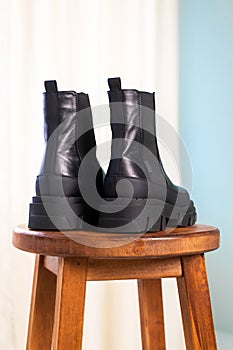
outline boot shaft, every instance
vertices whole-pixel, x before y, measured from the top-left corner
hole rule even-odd
[[[121,89],[121,78],[113,78],[108,80],[110,91],[108,91],[110,106],[112,135],[113,139],[112,148],[112,155],[108,172],[112,175],[116,175],[132,177],[145,177],[148,165],[145,161],[146,159],[145,150],[149,149],[159,160],[159,153],[156,139],[155,118],[155,99],[154,94],[133,89]]]
[[[58,91],[56,81],[45,81],[45,87],[46,91],[43,95],[44,99],[44,135],[46,143],[45,155],[42,164],[40,174],[47,173],[52,173],[60,175],[76,177],[81,161],[88,152],[91,149],[96,146],[89,97],[84,93],[77,93],[74,91]]]
[[[131,138],[129,130],[133,125],[135,128],[135,132],[132,136],[138,142],[143,143],[143,129],[150,131],[155,137],[155,102],[154,93],[143,92],[133,89],[121,89],[121,82],[120,78],[113,78],[108,80],[110,90],[108,92],[111,114],[111,121],[113,136],[113,138],[117,137],[127,137]],[[124,128],[116,131],[115,127],[118,122],[124,124]]]

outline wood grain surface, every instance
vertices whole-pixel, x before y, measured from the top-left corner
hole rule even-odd
[[[51,345],[53,328],[54,316],[55,303],[56,291],[56,276],[54,275],[44,267],[43,261],[44,257],[37,255],[35,263],[34,278],[32,291],[30,317],[29,322],[27,344],[27,350],[51,350]]]
[[[114,234],[79,231],[66,232],[66,234],[56,231],[35,231],[23,226],[15,227],[13,234],[13,243],[16,248],[26,251],[43,255],[64,256],[96,257],[104,258],[115,257],[119,258],[140,257],[158,257],[186,255],[201,253],[213,250],[219,248],[220,240],[219,230],[214,227],[203,225],[195,225],[190,227],[178,228],[171,232],[162,231],[153,233],[149,233],[139,237],[136,235],[133,241],[133,234]],[[101,242],[102,247],[96,247],[95,242]]]
[[[178,288],[180,299],[182,314],[186,345],[186,350],[217,350],[216,340],[213,320],[211,306],[209,290],[206,270],[205,259],[203,255],[196,255],[192,256],[182,257],[183,272],[183,276],[178,278]]]
[[[162,290],[161,279],[153,280],[138,280],[139,305],[140,307],[141,332],[142,338],[142,350],[165,350],[166,348],[165,340],[164,319],[163,309]]]

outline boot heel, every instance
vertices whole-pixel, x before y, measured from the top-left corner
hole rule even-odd
[[[99,206],[99,220],[98,225],[99,229],[106,232],[131,233],[143,233],[147,232],[151,230],[155,231],[164,230],[166,227],[166,223],[163,215],[164,207],[164,203],[159,200],[133,199],[130,201],[124,198],[120,198],[116,206],[113,200],[107,199],[106,204]]]
[[[29,228],[37,230],[85,230],[88,225],[92,225],[96,227],[98,220],[98,212],[87,205],[81,197],[71,197],[45,196],[41,197],[37,196],[32,198],[32,203],[30,203],[29,216]]]
[[[196,220],[196,213],[194,208],[191,204],[189,208],[183,207],[179,207],[163,201],[155,199],[133,199],[130,201],[129,199],[121,198],[117,202],[111,199],[106,199],[106,204],[101,205],[99,208],[99,219],[98,226],[100,231],[120,233],[141,233],[161,231],[165,230],[167,227],[174,228],[181,226],[190,226],[194,224]]]

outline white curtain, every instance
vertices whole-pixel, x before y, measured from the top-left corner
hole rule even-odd
[[[156,90],[158,111],[177,129],[178,125],[177,30],[177,16],[178,0],[0,0],[1,52],[0,58],[1,100],[0,157],[1,166],[0,177],[0,203],[1,225],[0,258],[0,349],[13,350],[23,350],[25,347],[34,257],[11,247],[11,229],[17,224],[27,222],[28,204],[34,192],[34,183],[40,164],[43,147],[43,138],[42,93],[44,80],[57,79],[59,87],[63,90],[72,90],[88,92],[93,106],[107,103],[107,77],[120,76],[125,87],[151,91]],[[85,325],[84,350],[116,350],[123,349],[132,350],[141,349],[136,286],[135,281],[125,282],[88,283]],[[183,349],[183,342],[177,305],[177,294],[174,287],[174,281],[168,281],[164,288],[166,297],[165,306],[167,329],[167,341],[170,350]],[[103,132],[96,136],[98,141],[105,136]]]

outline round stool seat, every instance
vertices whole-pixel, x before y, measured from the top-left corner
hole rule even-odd
[[[218,229],[210,226],[202,225],[179,228],[141,235],[137,234],[120,234],[79,231],[37,231],[31,230],[24,226],[18,226],[13,233],[13,243],[15,247],[25,251],[37,254],[36,258],[27,343],[27,350],[38,350],[42,349],[51,350],[82,350],[86,281],[120,280],[136,279],[138,283],[138,293],[140,313],[142,348],[150,350],[166,350],[163,304],[162,283],[163,278],[172,277],[176,278],[180,301],[185,339],[187,349],[217,350],[217,346],[213,320],[204,253],[218,248],[220,243],[220,234]]]
[[[67,231],[63,232],[55,231],[34,231],[22,225],[15,228],[13,235],[13,245],[17,248],[26,251],[42,255],[59,256],[73,256],[97,258],[110,258],[151,257],[149,256],[158,257],[175,256],[196,254],[218,249],[220,242],[220,237],[219,230],[215,227],[204,225],[197,225],[181,228],[177,228],[171,232],[162,231],[153,233],[148,233],[141,236],[132,234],[101,233],[82,231]]]

